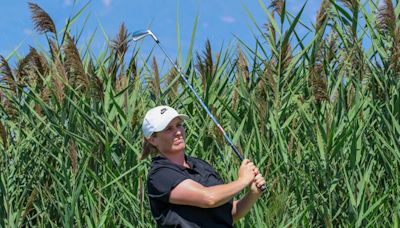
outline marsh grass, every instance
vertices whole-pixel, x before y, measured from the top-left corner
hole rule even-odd
[[[216,52],[209,41],[182,65],[193,85],[245,155],[255,161],[266,177],[268,190],[255,206],[251,213],[237,223],[237,227],[315,226],[398,227],[400,214],[400,116],[399,13],[399,6],[391,1],[382,1],[379,5],[372,1],[327,1],[323,0],[314,26],[305,25],[300,19],[304,8],[294,14],[287,12],[286,1],[272,1],[269,6],[259,1],[269,21],[265,25],[253,24],[258,30],[255,48],[239,40],[239,47],[229,47]],[[159,71],[157,59],[134,48],[132,57],[125,56],[130,48],[129,32],[123,23],[115,39],[110,40],[110,46],[96,57],[80,51],[74,35],[70,34],[71,22],[81,14],[83,10],[72,16],[63,29],[57,30],[49,14],[36,4],[29,3],[36,31],[47,36],[48,52],[32,47],[27,55],[19,60],[15,67],[9,65],[8,60],[0,56],[1,71],[0,142],[0,226],[77,227],[154,227],[146,194],[146,178],[149,160],[140,161],[141,143],[141,120],[147,108],[160,104],[170,104],[192,117],[187,123],[188,153],[204,159],[213,164],[226,181],[234,180],[239,162],[193,96],[177,78],[177,73],[173,68],[164,75]],[[142,54],[151,62],[138,65],[138,59]],[[363,44],[364,40],[372,43],[368,48]],[[197,23],[196,19],[193,31],[194,37]]]

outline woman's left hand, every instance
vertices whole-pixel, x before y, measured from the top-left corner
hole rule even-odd
[[[256,194],[257,194],[261,195],[262,191],[260,188],[261,188],[261,186],[265,185],[265,180],[263,176],[262,176],[257,168],[256,167],[253,171],[255,172],[255,177],[250,187],[250,189],[251,193]]]

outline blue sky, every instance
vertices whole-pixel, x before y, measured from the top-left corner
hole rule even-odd
[[[122,22],[126,24],[128,31],[132,32],[144,28],[150,28],[161,41],[170,55],[177,55],[177,34],[176,25],[179,21],[180,29],[180,38],[184,56],[189,44],[196,15],[200,16],[197,30],[194,51],[202,51],[206,39],[210,39],[214,50],[219,50],[222,45],[226,46],[231,42],[235,42],[235,35],[250,45],[254,44],[254,34],[259,34],[245,10],[243,4],[248,8],[259,25],[267,23],[267,17],[258,0],[176,0],[92,0],[87,8],[72,28],[72,35],[78,34],[86,18],[89,18],[78,46],[83,49],[91,33],[97,33],[91,48],[94,52],[105,49],[106,42],[102,29],[111,38],[115,37]],[[18,0],[3,0],[1,10],[0,30],[2,34],[0,38],[0,55],[7,56],[18,46],[18,54],[27,54],[30,45],[36,47],[41,46],[45,49],[44,35],[39,35],[34,31],[30,11],[28,7],[28,1]],[[60,0],[33,0],[33,2],[39,4],[53,19],[59,32],[65,24],[67,18],[75,13],[86,4],[88,0]],[[309,0],[302,19],[307,24],[311,24],[314,20],[317,11],[321,0]],[[305,1],[288,0],[287,5],[288,11],[294,13],[298,12]],[[147,41],[143,41],[143,51],[149,50],[155,45]],[[270,6],[270,1],[264,1],[265,5]]]

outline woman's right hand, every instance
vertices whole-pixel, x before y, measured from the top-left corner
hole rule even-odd
[[[254,179],[256,174],[254,171],[256,168],[254,164],[248,159],[244,159],[242,162],[238,172],[238,180],[240,180],[247,184],[248,185],[253,182]]]

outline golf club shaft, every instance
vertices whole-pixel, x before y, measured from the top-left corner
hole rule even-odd
[[[228,135],[208,108],[197,93],[193,87],[189,82],[180,69],[167,54],[163,48],[160,44],[159,40],[158,42],[156,42],[160,48],[162,50],[174,67],[178,72],[180,76],[185,82],[189,88],[193,93],[198,101],[209,116],[216,125],[218,129],[222,132],[224,137],[228,142],[234,151],[241,161],[245,160],[243,156],[238,149],[234,144]]]
[[[180,69],[174,62],[172,59],[166,52],[160,43],[159,39],[157,39],[155,35],[149,30],[148,30],[144,33],[143,33],[136,38],[136,40],[140,39],[147,34],[152,36],[152,37],[162,51],[174,67],[178,72],[180,76],[184,81],[189,88],[193,93],[198,101],[217,127],[222,133],[224,137],[240,160],[241,161],[245,160],[242,154],[239,150],[234,144],[228,135],[208,108],[185,76]],[[267,190],[266,189],[266,186],[263,185],[259,188],[263,191]]]

